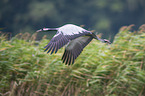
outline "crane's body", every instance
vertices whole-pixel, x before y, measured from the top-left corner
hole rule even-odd
[[[88,30],[86,30],[78,26],[72,24],[68,24],[66,25],[65,25],[59,28],[58,30],[59,32],[63,32],[63,35],[70,35],[79,34],[84,32]]]
[[[95,34],[85,29],[75,25],[71,24],[67,24],[63,26],[58,28],[44,28],[37,31],[37,32],[44,31],[49,31],[56,30],[57,32],[48,44],[44,47],[47,52],[47,53],[51,53],[51,54],[55,52],[56,54],[58,50],[59,49],[65,45],[67,44],[66,49],[65,47],[65,51],[62,57],[63,63],[68,64],[73,64],[75,60],[80,54],[83,50],[84,47],[88,45],[90,41],[92,41],[93,38],[101,41],[105,43],[109,43],[111,42],[105,39],[102,39],[98,38]]]

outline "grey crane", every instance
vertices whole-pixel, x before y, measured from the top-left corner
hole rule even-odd
[[[66,45],[64,53],[62,57],[63,64],[64,63],[70,65],[70,64],[74,64],[75,59],[78,57],[83,50],[84,48],[85,47],[91,42],[93,38],[103,42],[106,43],[110,44],[111,43],[110,41],[105,39],[100,39],[97,35],[96,37],[95,33],[89,31],[81,27],[71,24],[67,24],[63,26],[58,28],[44,28],[37,31],[38,32],[43,31],[47,32],[48,31],[57,31],[57,32],[48,44],[44,47],[46,52],[51,54],[53,53],[57,53],[58,49],[59,49],[65,45]]]

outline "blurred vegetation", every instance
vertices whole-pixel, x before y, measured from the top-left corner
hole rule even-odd
[[[23,33],[28,32],[33,33],[37,30],[44,27],[59,27],[67,23],[72,23],[78,25],[85,25],[85,29],[86,28],[91,30],[94,29],[98,32],[103,33],[103,38],[113,38],[118,31],[118,30],[121,26],[126,25],[135,24],[137,27],[145,23],[145,8],[144,3],[145,5],[145,0],[90,0],[38,0],[8,0],[0,0],[0,28],[5,28],[1,31],[9,32],[13,32],[12,33],[13,36],[19,33],[19,32]]]
[[[49,41],[45,39],[45,35],[40,42],[35,41],[37,33],[30,36],[29,32],[24,34],[20,33],[18,34],[10,40],[7,40],[7,34],[1,34],[0,39],[0,95],[5,96],[66,96],[145,96],[145,25],[143,25],[136,31],[132,32],[130,31],[133,25],[125,26],[121,28],[119,32],[115,37],[114,42],[110,45],[105,44],[98,41],[94,40],[86,47],[82,53],[77,59],[74,65],[67,66],[61,62],[61,57],[63,53],[63,48],[59,50],[57,54],[50,55],[45,53],[43,48]]]

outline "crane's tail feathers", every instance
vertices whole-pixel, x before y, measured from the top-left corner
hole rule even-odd
[[[105,39],[104,38],[104,43],[111,44],[111,42],[109,40]]]
[[[92,35],[94,38],[102,42],[109,44],[111,44],[111,42],[110,41],[106,39],[103,39],[99,38],[93,31]]]

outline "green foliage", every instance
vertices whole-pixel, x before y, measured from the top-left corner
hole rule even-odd
[[[130,26],[125,26],[121,28],[119,32],[115,37],[114,42],[110,45],[105,44],[98,41],[94,40],[86,47],[82,53],[77,59],[74,65],[68,66],[64,65],[61,61],[61,57],[63,52],[63,48],[59,50],[57,54],[50,55],[43,52],[43,47],[50,41],[44,39],[39,42],[35,42],[36,34],[35,34],[29,38],[29,34],[27,33],[23,34],[19,34],[10,40],[6,40],[6,35],[1,34],[0,39],[0,94],[4,95],[8,94],[11,96],[28,96],[32,95],[39,96],[144,96],[145,94],[145,25],[141,26],[138,31],[130,32],[132,25]]]

